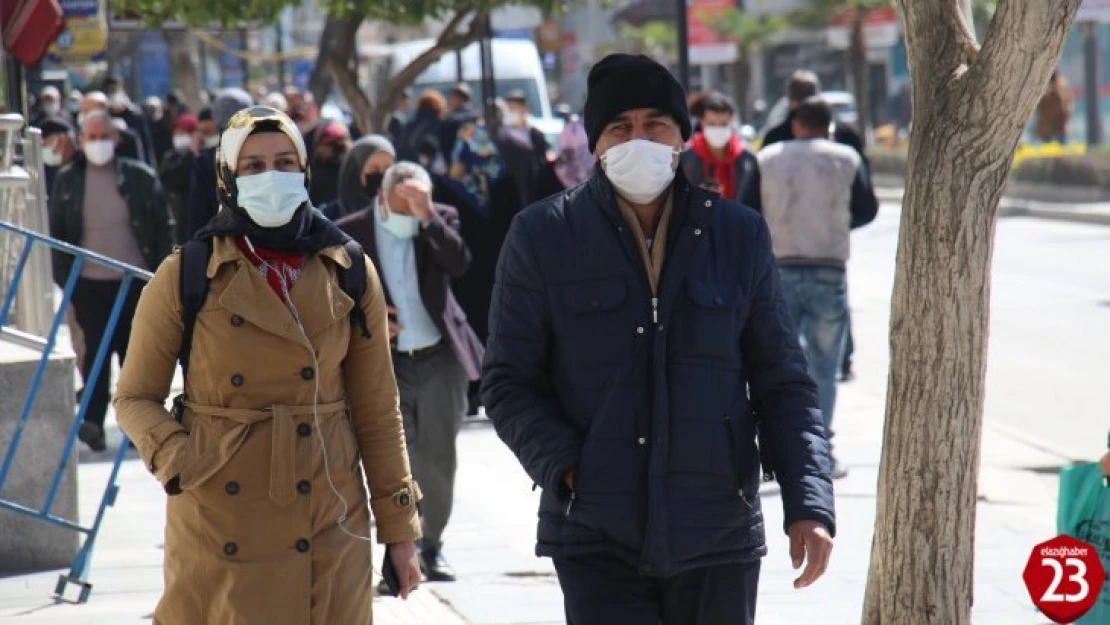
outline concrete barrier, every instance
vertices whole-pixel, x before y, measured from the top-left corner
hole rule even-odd
[[[75,386],[74,363],[71,355],[59,354],[50,357],[32,414],[23,433],[10,474],[0,491],[0,497],[38,510],[42,506],[56,471],[75,413]],[[68,568],[78,551],[80,535],[75,531],[8,510],[0,508],[0,575]],[[41,352],[0,337],[0,460],[6,454],[34,374],[41,358]],[[78,521],[77,476],[77,455],[75,450],[69,459],[51,514],[74,521]]]

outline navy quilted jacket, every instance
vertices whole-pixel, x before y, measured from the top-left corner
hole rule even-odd
[[[664,576],[712,564],[755,560],[767,552],[759,497],[760,467],[755,414],[760,416],[759,444],[769,447],[782,491],[787,525],[798,520],[817,520],[835,532],[829,449],[812,380],[782,299],[766,224],[756,212],[690,185],[679,172],[674,188],[675,202],[657,301],[653,296],[631,232],[619,213],[609,181],[599,172],[581,186],[531,206],[516,217],[502,251],[493,293],[481,396],[496,429],[543,492],[540,504],[537,555],[557,557],[606,548],[625,558],[647,576]],[[575,493],[561,484],[562,472],[576,466]]]

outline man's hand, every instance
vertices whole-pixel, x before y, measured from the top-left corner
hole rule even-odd
[[[421,224],[426,226],[430,221],[434,213],[431,196],[431,189],[421,181],[414,179],[409,179],[396,186],[397,193],[406,200],[412,214]]]
[[[575,479],[575,468],[571,467],[566,470],[563,474],[563,482],[572,493],[574,491]]]
[[[827,569],[833,546],[833,540],[828,531],[820,522],[806,520],[793,523],[788,530],[790,545],[790,555],[793,567],[797,571],[805,561],[806,567],[801,576],[794,581],[794,589],[800,589],[811,585],[824,574]]]
[[[1104,476],[1110,477],[1110,453],[1106,453],[1100,460],[1100,465],[1101,471]]]
[[[387,306],[388,327],[389,335],[391,340],[396,338],[402,328],[396,319],[397,312],[394,306]]]
[[[400,581],[399,595],[406,600],[412,589],[421,582],[421,573],[416,548],[414,542],[390,544],[389,554]]]

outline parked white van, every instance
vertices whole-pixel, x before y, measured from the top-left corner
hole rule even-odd
[[[553,115],[542,64],[535,44],[529,40],[494,38],[491,43],[497,97],[506,97],[511,91],[522,90],[528,99],[531,122],[552,140],[562,131],[564,122]],[[479,43],[474,43],[456,53],[447,53],[416,78],[412,86],[414,95],[427,88],[434,88],[446,94],[459,80],[460,60],[462,81],[470,85],[476,107],[480,107],[483,96],[481,88],[481,60]],[[387,67],[377,73],[380,80],[394,76],[419,55],[434,45],[434,39],[425,39],[384,46],[375,46],[374,55],[386,59]]]

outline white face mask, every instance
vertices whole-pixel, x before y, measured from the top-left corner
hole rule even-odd
[[[381,206],[384,207],[388,217],[381,221],[381,225],[389,234],[395,238],[403,240],[415,237],[419,230],[419,223],[414,216],[395,213],[389,210],[388,203],[379,201]]]
[[[49,146],[44,145],[42,151],[42,159],[45,166],[56,167],[61,165],[63,160],[61,153]]]
[[[186,150],[192,148],[192,136],[185,134],[177,134],[173,136],[173,145],[175,149],[182,150]]]
[[[207,148],[214,148],[218,146],[220,139],[219,135],[212,135],[204,139],[204,146]]]
[[[238,204],[255,224],[265,228],[275,228],[289,223],[297,209],[309,200],[303,172],[284,172],[271,170],[260,174],[236,177],[236,183],[238,190]]]
[[[61,109],[59,102],[55,101],[49,101],[44,103],[44,112],[49,116],[55,116],[59,114]]]
[[[722,148],[728,145],[733,133],[731,127],[727,126],[704,126],[703,133],[709,145],[715,148]]]
[[[517,126],[515,127],[525,126],[527,122],[527,118],[525,114],[519,111],[509,111],[506,116],[506,123],[511,126]]]
[[[86,142],[83,149],[88,161],[94,165],[101,166],[108,164],[113,159],[115,146],[113,142],[109,140],[99,140]]]
[[[600,157],[606,175],[621,196],[634,204],[645,204],[657,199],[673,181],[675,174],[676,156],[680,151],[671,146],[644,139],[634,139],[610,148]]]

